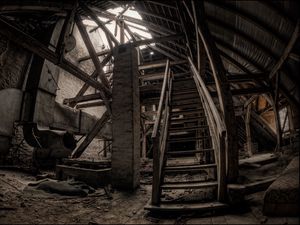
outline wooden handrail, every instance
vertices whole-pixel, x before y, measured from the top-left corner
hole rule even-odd
[[[215,151],[215,159],[217,160],[218,170],[218,201],[225,201],[226,189],[226,151],[227,147],[226,140],[227,133],[226,128],[224,121],[221,117],[213,100],[203,80],[189,56],[188,59],[190,66],[196,85],[198,91],[203,104],[203,107],[206,114],[209,126],[211,133],[212,140]]]
[[[222,120],[218,111],[208,90],[203,80],[197,70],[190,57],[188,57],[188,59],[190,66],[192,70],[193,75],[196,77],[199,82],[202,92],[203,96],[206,100],[213,115],[214,119],[215,119],[218,130],[219,135],[220,134],[224,131],[226,131],[226,127],[224,121]]]
[[[168,77],[170,62],[168,58],[166,65],[165,73],[164,74],[164,78],[163,82],[162,87],[160,98],[157,114],[157,117],[154,126],[152,136],[152,138],[155,138],[157,136],[158,130],[160,123],[162,111],[162,109],[164,101],[166,90],[167,85],[168,81]]]
[[[172,84],[172,78],[170,74],[170,63],[167,59],[166,65],[161,93],[160,98],[157,115],[154,126],[152,134],[153,146],[153,174],[152,191],[152,195],[151,204],[155,205],[159,205],[160,201],[160,196],[161,190],[160,185],[162,181],[162,169],[165,162],[165,152],[168,135],[169,122],[170,100],[170,95]],[[161,116],[164,111],[163,117]]]

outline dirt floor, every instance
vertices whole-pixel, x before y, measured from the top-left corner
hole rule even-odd
[[[81,224],[143,224],[224,224],[299,224],[299,218],[275,217],[265,217],[261,212],[262,207],[263,191],[247,197],[248,201],[238,210],[229,210],[216,214],[211,212],[204,214],[195,213],[180,215],[172,215],[168,214],[160,215],[156,215],[149,213],[143,209],[144,205],[149,201],[151,192],[151,185],[143,184],[133,193],[127,193],[116,191],[112,193],[113,199],[108,199],[103,189],[98,189],[92,194],[90,194],[86,197],[79,197],[61,196],[42,192],[35,194],[24,190],[28,183],[35,181],[35,177],[24,173],[8,170],[0,170],[0,223],[3,224],[60,224],[64,223]]]

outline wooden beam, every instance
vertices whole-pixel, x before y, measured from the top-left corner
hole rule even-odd
[[[111,93],[109,89],[105,87],[102,83],[96,81],[90,78],[88,74],[70,62],[64,59],[60,60],[59,56],[52,51],[37,40],[33,38],[19,29],[14,27],[1,18],[0,19],[0,33],[5,36],[11,41],[15,43],[32,52],[40,57],[48,60],[54,64],[58,66],[89,85],[99,90],[103,90],[106,94],[111,95]]]
[[[97,52],[96,54],[98,57],[109,54],[110,52],[111,54],[111,50],[110,49],[106,49],[100,52]],[[89,54],[88,56],[84,56],[78,59],[78,62],[81,62],[91,59],[91,57]]]
[[[207,4],[213,5],[219,7],[217,8],[221,8],[226,11],[241,18],[254,25],[264,32],[268,33],[269,35],[277,40],[282,43],[285,43],[286,40],[285,39],[282,35],[278,33],[278,31],[271,27],[267,24],[261,20],[257,17],[254,16],[247,11],[240,8],[241,9],[237,9],[234,5],[230,6],[228,3],[224,3],[220,1],[206,1]]]
[[[144,70],[157,68],[161,67],[165,67],[166,66],[166,62],[160,61],[153,61],[153,62],[145,64],[139,65],[139,70]],[[177,60],[175,61],[170,61],[170,66],[173,66],[183,64],[187,64],[187,60]]]
[[[163,35],[177,34],[176,33],[176,32],[167,28],[156,24],[148,21],[138,19],[128,16],[123,15],[123,19],[126,21],[136,24],[141,25],[146,27],[150,30],[153,30],[162,34]],[[99,11],[99,9],[97,9],[93,8],[95,12],[97,12],[98,15],[109,19],[115,19],[115,14],[107,12]]]
[[[78,6],[78,5],[77,1],[74,5],[73,9],[67,13],[67,15],[64,21],[57,44],[55,53],[60,57],[60,61],[63,57],[64,59],[65,49],[65,44],[66,40],[70,37],[70,29],[73,23],[75,14]]]
[[[86,92],[89,87],[89,84],[85,83],[82,87],[78,92],[76,95],[76,97],[81,96]],[[110,52],[103,60],[101,63],[101,65],[102,67],[107,64],[107,62],[111,59],[112,55],[112,52]],[[97,71],[94,71],[92,75],[91,74],[91,78],[95,79],[96,78],[98,74]],[[76,105],[72,103],[68,104],[72,107],[73,107]]]
[[[255,82],[263,80],[267,77],[266,76],[264,73],[260,73],[258,74],[250,74],[232,75],[227,75],[228,82],[233,83],[238,83],[251,82]],[[216,83],[213,81],[211,82],[207,82],[206,85],[213,85]]]
[[[250,71],[240,63],[234,59],[226,53],[220,49],[218,49],[219,51],[220,56],[226,60],[228,60],[230,64],[231,64],[237,68],[238,69],[246,73],[247,74],[251,74],[252,72]]]
[[[277,72],[282,66],[285,61],[289,55],[294,46],[296,42],[299,37],[299,18],[296,25],[296,26],[292,35],[282,55],[271,71],[269,75],[269,79],[272,79]]]
[[[77,96],[73,98],[67,98],[63,100],[63,104],[72,104],[70,103],[76,104],[82,102],[84,102],[89,101],[102,99],[102,97],[100,93],[94,93],[96,94],[91,94],[79,96]]]
[[[76,105],[76,109],[87,108],[101,106],[105,106],[105,105],[104,101],[98,101],[89,103],[78,104]]]
[[[81,1],[80,3],[80,7],[84,10],[99,27],[101,27],[101,28],[108,37],[114,42],[115,46],[119,45],[119,41],[116,38],[108,29],[98,17],[95,12],[94,12],[85,4]]]
[[[79,147],[75,149],[72,153],[71,158],[77,158],[81,156],[81,155],[88,146],[108,121],[110,117],[110,113],[107,111],[105,111],[105,112],[102,116],[96,123],[91,130],[86,136],[86,137]]]
[[[95,49],[87,32],[82,20],[81,19],[77,14],[75,17],[75,21],[82,38],[88,51],[90,55],[96,70],[101,81],[106,87],[110,88],[109,82],[105,76],[102,65],[101,64],[99,60]]]
[[[31,1],[24,0],[12,1],[8,0],[6,1],[1,1],[0,6],[0,14],[10,13],[17,12],[34,12],[34,11],[38,12],[42,11],[43,12],[50,12],[65,13],[68,11],[72,10],[74,6],[74,1],[62,1],[64,2],[58,1],[51,1],[51,4],[49,4],[49,1],[35,1],[29,0]]]
[[[245,122],[246,139],[246,149],[249,157],[251,157],[253,155],[252,142],[251,128],[250,127],[251,111],[252,105],[250,104],[248,104],[246,109]]]
[[[247,55],[238,49],[234,47],[230,44],[213,35],[213,39],[214,38],[217,45],[228,50],[239,57],[240,58],[250,64],[257,69],[262,72],[266,71],[265,70],[265,68],[261,65],[256,62]]]
[[[230,34],[233,34],[244,40],[255,47],[266,55],[274,60],[276,60],[278,57],[269,49],[261,43],[257,41],[250,35],[249,35],[241,30],[240,30],[233,26],[227,23],[216,18],[211,16],[207,16],[208,23],[217,26],[218,28],[227,30]]]
[[[162,15],[160,15],[147,11],[145,11],[139,8],[137,8],[137,12],[143,15],[149,16],[152,17],[166,21],[172,23],[179,25],[180,25],[180,22],[176,19],[178,18],[166,17]]]
[[[194,18],[195,33],[196,37],[197,53],[197,68],[200,73],[200,64],[201,66],[200,57],[200,50],[201,52],[200,45],[200,40],[198,32],[198,23],[196,10],[195,6],[194,1],[190,2],[192,3],[192,7]],[[201,46],[202,48],[203,50],[203,46]]]
[[[170,41],[179,40],[183,38],[183,34],[175,34],[177,35],[172,35],[156,37],[149,39],[140,40],[136,41],[132,44],[137,47],[138,46],[145,45],[153,43],[167,42]]]
[[[155,5],[159,5],[165,7],[175,10],[176,10],[178,9],[174,6],[170,4],[167,4],[167,2],[159,1],[147,1],[147,2]]]

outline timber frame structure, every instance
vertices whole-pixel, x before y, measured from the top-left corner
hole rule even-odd
[[[154,171],[152,201],[153,206],[159,204],[160,183],[165,154],[169,116],[172,82],[191,75],[196,84],[197,92],[202,102],[209,126],[218,166],[218,201],[222,202],[226,201],[226,184],[235,183],[238,176],[239,138],[237,117],[240,107],[245,118],[246,146],[249,156],[254,152],[251,142],[250,118],[265,123],[253,109],[258,106],[260,98],[264,97],[266,106],[259,112],[262,114],[267,111],[273,110],[275,118],[275,129],[276,141],[276,150],[279,151],[282,145],[285,131],[290,135],[297,134],[299,128],[297,122],[292,121],[298,116],[299,98],[299,30],[299,17],[294,10],[297,3],[293,1],[252,1],[248,2],[230,1],[110,1],[83,0],[75,1],[64,0],[26,1],[10,0],[0,2],[0,35],[4,36],[12,42],[39,57],[47,60],[56,66],[81,80],[85,83],[75,96],[64,100],[64,104],[76,109],[100,106],[104,106],[107,110],[93,126],[82,143],[72,154],[73,158],[78,158],[103,127],[112,117],[112,91],[114,78],[112,70],[105,74],[103,68],[114,58],[114,50],[125,44],[125,36],[128,36],[131,47],[138,50],[138,65],[140,85],[140,105],[157,105],[156,120],[152,123],[153,157]],[[78,29],[88,51],[89,55],[78,59],[77,65],[65,57],[67,44],[75,24]],[[54,26],[60,20],[64,20],[56,46],[39,39],[32,30],[42,30]],[[100,28],[105,34],[109,44],[109,48],[97,53],[88,33]],[[284,129],[286,121],[281,125],[279,111],[285,107],[289,108],[286,117],[289,113],[294,114],[289,119],[290,124],[296,124],[287,131]],[[115,22],[120,30],[120,40],[111,32],[99,18],[99,16]],[[150,40],[137,33],[130,31],[133,27],[143,30],[139,25],[145,26],[153,36]],[[82,61],[91,60],[95,69],[93,73],[89,74],[78,66]],[[132,7],[141,15],[142,19],[137,19],[123,14]],[[92,20],[96,25],[92,30],[87,31],[83,22],[86,19]],[[119,6],[124,9],[118,15],[108,12],[107,9]],[[21,21],[29,12],[32,16],[31,21]],[[85,94],[90,86],[97,91],[93,94]],[[256,11],[256,5],[260,5],[261,11]],[[146,156],[145,145],[141,155]],[[147,47],[143,49],[138,49],[143,45]]]

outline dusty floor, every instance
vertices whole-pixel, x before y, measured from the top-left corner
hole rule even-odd
[[[267,217],[263,216],[261,211],[262,205],[261,200],[263,196],[263,192],[258,193],[249,197],[248,203],[244,205],[239,212],[233,212],[229,210],[216,214],[207,213],[203,214],[167,215],[152,215],[147,212],[143,208],[150,198],[151,189],[151,185],[143,185],[134,193],[127,193],[115,191],[112,200],[108,199],[103,189],[99,189],[94,193],[86,197],[73,197],[61,196],[43,193],[33,195],[23,190],[28,183],[34,181],[34,177],[21,172],[10,171],[6,170],[0,170],[0,224],[22,224],[26,223],[45,224],[63,223],[82,224],[109,224],[124,223],[147,224],[151,223],[170,224],[299,224],[299,218],[273,217]]]

